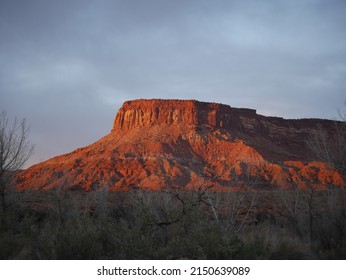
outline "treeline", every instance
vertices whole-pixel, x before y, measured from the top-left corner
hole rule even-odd
[[[27,192],[21,201],[0,214],[0,259],[7,259],[346,259],[346,193],[344,189],[332,189],[325,191],[295,189],[291,190],[268,190],[262,191],[251,189],[245,191],[215,192],[205,186],[195,190],[185,190],[169,189],[162,191],[147,191],[141,190],[122,192],[112,192],[106,189],[92,192],[84,192],[70,191],[64,188],[41,192]]]

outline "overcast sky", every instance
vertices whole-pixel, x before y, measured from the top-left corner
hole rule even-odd
[[[58,0],[0,0],[0,111],[6,110],[9,118],[26,118],[31,127],[30,141],[36,145],[35,152],[30,160],[29,165],[92,143],[109,132],[116,112],[125,100],[143,98],[175,98],[217,102],[233,106],[257,109],[259,114],[295,118],[311,117],[332,118],[337,116],[336,109],[342,108],[346,95],[346,1],[342,0],[241,0],[237,1],[199,0]]]

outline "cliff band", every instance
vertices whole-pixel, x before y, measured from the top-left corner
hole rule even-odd
[[[320,130],[330,134],[335,130],[335,121],[315,119],[289,120],[258,115],[255,110],[234,108],[222,104],[201,102],[193,100],[153,100],[137,100],[125,102],[116,115],[113,127],[110,133],[93,144],[64,155],[58,156],[33,166],[19,174],[16,179],[17,187],[21,189],[49,189],[61,186],[66,186],[75,189],[96,190],[103,187],[114,189],[142,188],[147,189],[178,188],[193,188],[206,185],[221,189],[247,186],[285,188],[299,187],[304,188],[311,186],[318,188],[326,188],[330,186],[345,186],[345,179],[330,164],[318,161],[307,144],[308,137]]]

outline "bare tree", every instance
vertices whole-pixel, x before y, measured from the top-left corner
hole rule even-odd
[[[331,164],[338,170],[344,174],[346,174],[346,100],[345,103],[345,109],[343,112],[339,109],[339,120],[335,122],[335,127],[332,134],[327,132],[326,130],[320,129],[313,133],[308,141],[308,145],[314,153],[316,155],[323,161],[327,162]]]
[[[221,194],[222,197],[220,201],[220,205],[217,207],[223,214],[222,220],[226,222],[223,226],[225,232],[239,233],[244,226],[248,221],[249,217],[254,210],[257,198],[255,188],[258,184],[258,178],[251,175],[251,167],[245,163],[241,163],[242,173],[238,175],[233,168],[231,171],[234,183],[237,188],[236,190],[231,191]]]
[[[0,200],[1,208],[3,212],[18,201],[7,201],[7,195],[10,189],[12,180],[15,173],[22,168],[31,155],[34,147],[28,140],[30,129],[27,125],[25,119],[19,122],[16,118],[12,124],[8,119],[5,111],[0,113]]]

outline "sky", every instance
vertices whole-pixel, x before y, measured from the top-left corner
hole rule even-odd
[[[35,151],[25,167],[92,143],[110,132],[115,114],[125,100],[143,98],[164,98],[193,99],[227,104],[233,107],[241,107],[257,109],[258,114],[288,118],[336,118],[338,109],[343,108],[346,97],[346,1],[338,0],[173,0],[0,0],[0,111],[6,111],[10,120],[25,118],[31,129],[29,141],[35,145]]]

